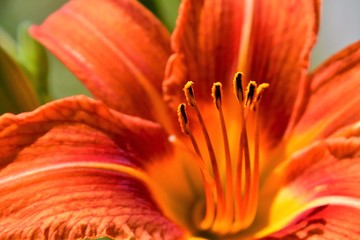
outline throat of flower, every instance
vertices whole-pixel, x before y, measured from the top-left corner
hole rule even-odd
[[[191,129],[185,103],[181,103],[178,108],[178,117],[182,132],[188,136],[191,142],[197,156],[196,161],[200,169],[202,176],[204,188],[205,202],[205,210],[195,211],[194,215],[195,223],[200,231],[220,235],[226,235],[238,232],[248,227],[253,222],[256,212],[258,200],[259,168],[259,105],[263,91],[270,85],[263,83],[258,86],[254,81],[250,81],[245,92],[243,91],[242,74],[236,73],[233,83],[235,95],[239,103],[240,118],[238,123],[241,127],[238,152],[234,154],[230,147],[225,118],[223,111],[223,97],[222,84],[219,82],[213,84],[212,95],[218,116],[221,128],[225,157],[216,156],[208,130],[195,98],[193,87],[194,83],[190,81],[185,85],[184,90],[188,105],[194,110],[204,138],[206,149],[201,149]],[[252,156],[250,152],[247,124],[247,114],[255,114],[253,145],[254,147]],[[209,155],[211,168],[207,168],[205,162],[203,155],[203,151],[207,151]],[[225,159],[225,171],[221,173],[218,164],[219,159]]]

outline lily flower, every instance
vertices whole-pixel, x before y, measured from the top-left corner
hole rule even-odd
[[[5,114],[0,119],[0,239],[70,239],[107,237],[121,239],[186,239],[190,238],[229,239],[359,239],[360,211],[360,110],[360,42],[355,43],[332,57],[312,73],[308,71],[310,51],[317,38],[320,4],[318,0],[283,1],[279,0],[182,0],[176,26],[171,36],[158,20],[135,0],[72,0],[31,30],[32,35],[65,63],[93,94],[98,101],[82,96],[74,96],[49,103],[32,112],[17,115]]]

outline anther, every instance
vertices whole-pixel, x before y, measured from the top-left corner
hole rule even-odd
[[[181,129],[184,134],[189,135],[189,125],[188,118],[186,112],[186,107],[184,103],[182,103],[178,106],[178,110],[177,112],[178,116],[178,120],[180,124]]]
[[[193,107],[196,105],[195,97],[193,87],[194,83],[192,81],[188,81],[185,85],[183,89],[185,94],[186,99],[189,105]]]
[[[241,72],[237,72],[234,77],[233,82],[233,84],[234,92],[238,100],[238,101],[243,102],[244,100],[244,94],[243,90],[242,83],[243,74]]]
[[[263,91],[270,86],[269,85],[268,83],[263,83],[259,85],[256,89],[255,97],[254,97],[252,102],[251,105],[250,109],[254,111],[256,111],[256,105],[260,102],[262,95]]]
[[[256,91],[257,86],[255,81],[250,81],[247,87],[245,95],[246,95],[246,98],[245,107],[250,106],[252,104]]]
[[[262,94],[265,89],[269,87],[269,84],[267,83],[263,83],[259,85],[256,92],[256,100],[258,103],[261,99]]]
[[[212,89],[212,94],[216,108],[218,109],[221,108],[222,98],[222,84],[219,82],[215,83],[214,82]]]

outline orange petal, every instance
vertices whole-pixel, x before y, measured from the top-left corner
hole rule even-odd
[[[360,119],[359,121],[353,124],[345,126],[346,127],[341,128],[335,132],[335,133],[330,136],[333,137],[342,137],[349,138],[355,136],[360,136]]]
[[[360,208],[360,194],[358,190],[358,186],[360,181],[360,138],[357,136],[351,136],[348,138],[344,137],[332,138],[319,141],[308,147],[299,151],[281,165],[277,167],[264,183],[262,192],[263,198],[267,198],[268,202],[261,202],[259,208],[260,209],[259,216],[264,215],[268,215],[268,230],[276,230],[290,222],[297,215],[312,208],[325,205],[338,205],[355,206]]]
[[[163,121],[165,120],[161,94],[161,88],[166,62],[170,54],[170,48],[169,33],[153,15],[136,1],[132,0],[74,0],[69,2],[49,17],[40,25],[31,29],[32,35],[63,61],[68,68],[83,82],[94,96],[105,102],[108,106],[125,113],[152,120]]]
[[[327,196],[343,196],[360,198],[360,193],[357,189],[360,181],[360,137],[351,137],[349,138],[335,138],[317,142],[293,155],[293,157],[281,167],[277,170],[284,178],[284,185],[287,190],[294,194],[294,198],[307,202],[316,198]]]
[[[261,239],[263,240],[292,239],[320,239],[318,240],[327,239],[359,239],[360,237],[359,229],[360,221],[360,209],[351,207],[343,206],[329,205],[327,206],[317,207],[303,214],[297,218],[289,225],[279,231]]]
[[[360,103],[360,42],[357,42],[334,56],[316,70],[311,76],[305,91],[301,98],[302,100],[295,112],[293,125],[295,125],[291,133],[291,149],[296,150],[317,139],[326,138],[341,128],[354,123],[360,120],[360,113],[359,109]]]
[[[240,1],[226,0],[215,1],[195,0],[183,0],[180,6],[176,27],[172,36],[172,48],[174,52],[169,61],[167,66],[164,87],[164,92],[166,100],[170,103],[173,109],[176,109],[179,103],[185,101],[181,90],[188,80],[195,82],[194,88],[197,99],[211,102],[211,88],[213,83],[221,80],[225,92],[231,90],[232,79],[235,72],[238,55],[240,33],[243,20],[243,5],[245,4]]]
[[[122,150],[132,154],[136,154],[138,163],[144,167],[152,161],[158,160],[164,158],[171,151],[167,136],[159,124],[138,118],[119,113],[109,109],[104,105],[96,100],[92,100],[84,96],[76,96],[53,102],[32,112],[18,115],[6,114],[1,117],[0,126],[1,132],[0,136],[2,140],[1,151],[1,157],[10,161],[15,154],[22,150],[22,148],[31,144],[54,127],[58,127],[64,125],[75,124],[85,125],[102,132],[114,141]],[[93,143],[96,144],[96,139],[93,139]]]
[[[356,199],[360,200],[360,193],[357,191],[360,180],[360,140],[358,136],[354,137],[352,136],[348,138],[342,137],[328,139],[319,141],[308,147],[299,151],[281,165],[277,167],[269,177],[264,186],[264,193],[276,194],[269,197],[275,199],[271,201],[271,206],[264,202],[260,208],[264,211],[270,211],[270,223],[275,224],[302,210],[319,205],[339,203],[339,199]],[[284,208],[285,204],[288,208]]]
[[[31,113],[26,113],[15,116],[10,114],[0,117],[0,202],[0,230],[2,239],[36,239],[40,238],[71,239],[107,236],[119,238],[162,238],[177,239],[181,237],[182,231],[164,216],[148,190],[146,175],[142,169],[149,163],[166,156],[166,137],[160,127],[156,124],[109,110],[102,104],[84,97],[73,97],[48,104]]]
[[[268,144],[274,144],[282,138],[292,112],[297,94],[303,90],[299,88],[301,82],[305,80],[308,70],[310,50],[315,42],[318,30],[319,20],[319,12],[320,8],[318,0],[285,1],[279,0],[272,1],[256,0],[254,4],[254,10],[248,58],[248,62],[244,70],[248,79],[254,80],[260,82],[268,82],[270,86],[265,93],[261,103],[262,107],[261,110],[263,133],[267,135]]]
[[[74,169],[63,167],[54,171],[48,170],[42,174],[24,177],[6,183],[2,182],[0,199],[2,203],[0,207],[1,216],[0,221],[0,238],[5,239],[76,239],[90,237],[102,237],[107,236],[118,239],[155,239],[159,237],[163,239],[181,239],[182,233],[180,228],[163,216],[144,184],[133,178],[109,171],[89,168]],[[46,157],[44,161],[51,159]]]

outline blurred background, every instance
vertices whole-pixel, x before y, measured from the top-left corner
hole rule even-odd
[[[312,54],[311,68],[313,69],[330,56],[343,48],[347,45],[360,39],[360,0],[325,0],[323,4],[320,29],[320,34],[318,42]],[[16,29],[20,22],[24,20],[29,20],[34,23],[41,23],[50,13],[54,11],[67,1],[63,0],[38,0],[34,1],[26,0],[0,0],[0,26],[14,38],[16,38]],[[89,94],[76,78],[69,72],[50,54],[48,54],[50,58],[50,70],[49,74],[50,88],[50,92],[53,98],[59,98],[81,93]],[[180,0],[142,0],[143,4],[150,8],[166,25],[171,30],[173,29],[177,12],[177,8]]]

